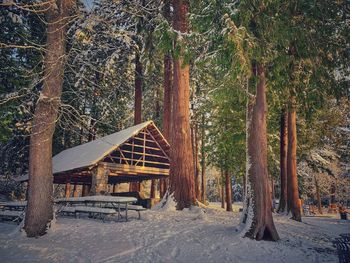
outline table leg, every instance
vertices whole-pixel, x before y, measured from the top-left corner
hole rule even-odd
[[[128,221],[128,203],[126,202],[125,210],[126,212],[126,221]]]
[[[118,222],[120,218],[121,217],[120,210],[120,203],[118,203]]]

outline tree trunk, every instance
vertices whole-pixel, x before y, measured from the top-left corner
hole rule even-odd
[[[142,80],[143,76],[142,69],[142,65],[140,59],[140,57],[138,53],[136,53],[135,60],[135,91],[134,112],[134,125],[140,124],[142,121]],[[131,182],[129,187],[129,191],[134,192],[139,192],[141,189],[140,182]]]
[[[206,168],[205,151],[205,147],[204,149],[205,143],[205,127],[204,129],[205,121],[205,117],[203,113],[202,118],[201,137],[201,186],[202,202],[205,203],[206,201]]]
[[[141,123],[142,121],[142,74],[142,65],[141,63],[139,54],[137,53],[135,57],[135,93],[134,112],[134,124],[136,125]]]
[[[150,196],[150,198],[155,198],[156,194],[156,180],[151,180]]]
[[[82,187],[82,194],[83,198],[84,196],[88,196],[89,195],[91,186],[89,185],[84,184]]]
[[[44,60],[44,74],[43,87],[36,105],[34,115],[30,141],[29,172],[29,184],[28,205],[25,218],[25,225],[24,227],[28,237],[34,237],[44,235],[48,228],[53,217],[53,195],[52,154],[52,139],[58,114],[62,90],[65,56],[65,38],[67,26],[70,18],[68,13],[75,3],[73,0],[57,0],[48,4],[46,14],[48,28],[47,29],[47,37],[46,54]]]
[[[225,179],[226,197],[226,211],[232,211],[232,189],[231,178],[229,174],[228,170],[225,170]]]
[[[221,208],[223,208],[224,210],[225,206],[225,189],[223,185],[221,183]]]
[[[172,95],[172,59],[169,50],[164,56],[164,80],[163,84],[164,88],[163,111],[163,134],[164,136],[168,141],[171,146],[171,123]],[[167,190],[168,186],[168,179],[160,179],[160,198],[162,198]],[[164,16],[170,23],[170,0],[165,0],[164,7]]]
[[[65,198],[69,198],[71,195],[71,185],[70,178],[68,178],[66,182],[65,189]]]
[[[273,221],[271,206],[271,198],[269,186],[267,163],[267,136],[266,125],[267,105],[266,98],[265,75],[264,68],[259,64],[255,67],[253,67],[253,71],[258,77],[255,100],[251,102],[252,104],[247,107],[252,112],[248,112],[248,128],[247,133],[248,139],[248,152],[247,157],[248,167],[248,180],[245,209],[243,216],[243,223],[251,222],[247,229],[245,236],[257,240],[271,240],[275,241],[279,239],[279,237]],[[252,216],[251,220],[247,219]]]
[[[73,197],[79,197],[78,187],[80,187],[76,184],[74,184],[73,191]]]
[[[191,149],[190,122],[189,101],[190,97],[189,82],[189,65],[184,63],[183,50],[181,50],[178,58],[174,59],[174,88],[173,97],[172,120],[173,125],[172,132],[172,142],[177,142],[172,144],[171,150],[170,173],[170,194],[174,193],[174,198],[177,204],[177,209],[181,210],[186,207],[196,204],[196,199],[194,183],[194,178],[193,155]],[[186,33],[188,29],[187,17],[189,8],[189,3],[186,1],[177,0],[173,1],[174,13],[174,20],[173,24],[174,30],[182,33]]]
[[[281,115],[280,124],[280,190],[280,198],[279,202],[278,213],[283,213],[286,211],[287,193],[287,162],[288,140],[288,114],[286,109],[285,107],[282,111]]]
[[[275,210],[275,205],[274,207],[275,199],[275,192],[274,179],[275,178],[271,177],[271,195],[272,205],[273,203],[272,208],[272,212],[276,211]]]
[[[322,214],[323,214],[322,209],[322,207],[320,195],[320,191],[318,183],[317,177],[315,174],[314,178],[315,182],[316,194],[318,205],[317,203],[319,213]]]
[[[287,196],[288,198],[287,203],[288,209],[287,207],[288,212],[291,211],[292,215],[292,219],[301,222],[301,209],[299,199],[298,183],[297,174],[296,149],[297,144],[296,123],[296,100],[293,94],[290,99],[290,107],[288,113],[288,142],[287,165]]]

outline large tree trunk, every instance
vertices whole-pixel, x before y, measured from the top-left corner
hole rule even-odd
[[[140,124],[142,121],[142,73],[142,64],[140,60],[140,57],[138,53],[136,53],[135,60],[135,91],[134,112],[134,125]],[[140,182],[131,182],[129,187],[129,191],[136,192],[134,191],[139,191],[141,190],[141,186]]]
[[[221,190],[221,208],[223,208],[224,210],[225,206],[225,189],[223,185],[221,184],[220,188]]]
[[[171,151],[170,174],[170,194],[174,193],[174,198],[177,204],[177,209],[181,210],[186,207],[196,204],[196,199],[194,183],[194,175],[193,156],[191,148],[189,98],[190,100],[189,79],[189,65],[184,63],[183,53],[182,49],[178,58],[174,59],[174,83],[172,117],[173,122],[172,133],[172,142],[177,142],[172,144]],[[189,8],[189,3],[186,1],[176,0],[173,2],[174,8],[174,20],[173,24],[174,30],[182,33],[186,33],[188,29],[187,17]],[[176,43],[181,45],[182,43]]]
[[[264,68],[260,65],[257,65],[253,72],[258,75],[258,82],[256,92],[255,101],[251,102],[253,105],[246,107],[252,112],[248,112],[248,128],[247,132],[248,140],[248,148],[247,159],[248,165],[247,169],[248,175],[248,183],[245,204],[245,210],[243,214],[243,223],[250,223],[246,229],[245,236],[257,240],[278,240],[279,237],[273,221],[271,206],[271,198],[269,186],[267,163],[267,139],[266,124],[267,106],[266,99],[265,76]],[[248,217],[253,217],[249,219]]]
[[[292,95],[290,101],[290,105],[288,113],[288,142],[287,165],[287,198],[288,196],[287,204],[287,208],[288,212],[291,211],[292,215],[292,219],[297,221],[301,221],[301,210],[299,198],[297,171],[296,148],[297,144],[296,123],[296,101],[295,96]]]
[[[286,109],[285,107],[282,111],[281,115],[280,124],[280,197],[278,211],[280,213],[282,213],[286,211],[287,195],[287,161],[288,139],[288,114]]]
[[[225,170],[225,179],[226,199],[226,211],[232,211],[232,189],[231,178],[229,174],[228,170]]]
[[[46,53],[44,61],[44,75],[43,88],[38,99],[35,110],[30,141],[29,172],[29,182],[28,205],[26,214],[24,227],[28,237],[35,237],[45,234],[53,217],[53,195],[52,154],[52,139],[58,114],[58,110],[62,91],[65,56],[65,37],[68,21],[69,23],[69,11],[74,5],[74,0],[58,0],[48,3],[48,8],[46,12],[47,24],[47,38]]]

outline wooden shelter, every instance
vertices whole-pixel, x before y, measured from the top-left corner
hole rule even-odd
[[[92,194],[98,194],[102,192],[108,192],[108,184],[115,185],[119,183],[158,179],[165,178],[169,175],[169,167],[170,163],[169,156],[170,145],[152,121],[148,121],[118,132],[72,148],[67,149],[58,154],[53,157],[53,172],[55,184],[66,184],[66,195],[70,195],[70,184],[74,185],[75,190],[77,185],[83,185],[83,196],[89,192]]]

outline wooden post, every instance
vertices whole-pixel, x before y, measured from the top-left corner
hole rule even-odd
[[[117,188],[115,183],[114,185],[113,183],[113,193],[116,193]]]
[[[94,195],[100,195],[105,193],[108,192],[107,186],[108,178],[109,171],[106,169],[104,165],[99,164],[98,166],[93,169],[92,173],[92,177],[91,194]]]
[[[152,180],[151,181],[151,185],[150,194],[150,198],[155,198],[156,194],[156,180],[154,179]]]
[[[70,197],[71,193],[71,188],[70,177],[67,177],[65,189],[65,197],[68,198]]]
[[[73,191],[73,197],[79,197],[78,186],[77,184],[74,184]]]

